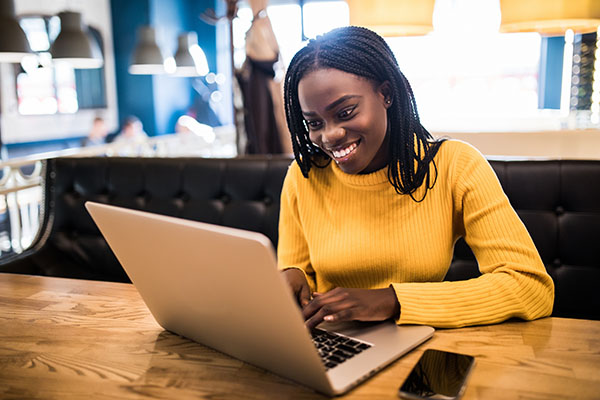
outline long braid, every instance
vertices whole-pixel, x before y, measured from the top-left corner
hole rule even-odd
[[[284,89],[284,97],[287,122],[291,133],[294,155],[303,174],[306,178],[313,164],[320,166],[316,161],[327,159],[326,155],[310,141],[308,128],[303,117],[298,97],[298,84],[303,77],[314,70],[325,68],[332,68],[366,78],[378,84],[389,81],[392,88],[392,103],[387,112],[388,120],[388,133],[390,141],[388,179],[399,194],[408,194],[416,201],[423,201],[428,189],[432,188],[437,178],[437,168],[433,160],[440,146],[442,141],[435,141],[430,133],[421,125],[413,92],[409,82],[401,72],[395,57],[385,40],[375,33],[365,28],[351,26],[336,29],[311,41],[293,57],[286,74]],[[423,183],[427,184],[423,198],[418,200],[412,195]],[[431,176],[433,166],[434,177]]]
[[[313,60],[313,56],[308,46],[296,53],[289,67],[284,84],[284,102],[288,127],[292,133],[292,146],[296,160],[304,176],[307,177],[312,164],[312,155],[319,152],[318,147],[314,146],[308,137],[308,131],[302,113],[297,94],[298,83]]]

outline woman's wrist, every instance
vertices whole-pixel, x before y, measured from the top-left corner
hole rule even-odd
[[[393,320],[398,320],[400,317],[401,308],[400,304],[396,295],[396,293],[392,285],[390,285],[387,290],[390,295],[390,302],[392,305],[392,310],[390,316]]]

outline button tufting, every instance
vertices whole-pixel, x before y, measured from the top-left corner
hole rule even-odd
[[[559,258],[555,258],[557,259],[554,259],[553,264],[556,267],[558,267],[562,265],[562,263],[560,259]]]
[[[558,215],[561,215],[565,213],[565,209],[561,206],[557,206],[555,209],[555,213]]]
[[[225,204],[229,203],[231,200],[230,196],[226,194],[224,194],[220,197],[220,201],[224,203]]]
[[[178,197],[181,202],[185,203],[189,201],[190,201],[191,197],[188,193],[184,192],[182,192]]]

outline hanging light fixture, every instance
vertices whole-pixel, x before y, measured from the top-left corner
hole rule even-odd
[[[25,34],[17,21],[15,11],[13,0],[0,0],[0,62],[19,63],[23,57],[31,53],[31,50]]]
[[[166,72],[174,72],[174,68],[170,64],[169,60],[165,58],[163,53],[157,43],[155,30],[149,26],[141,26],[138,30],[138,42],[135,48],[133,58],[129,68],[130,74],[142,74],[146,75],[163,74]]]
[[[358,0],[346,0],[349,7],[350,24],[368,28],[383,36],[404,36],[425,35],[433,30],[432,18],[434,9],[435,0],[374,0],[370,1]]]
[[[600,25],[600,1],[596,0],[500,0],[501,14],[502,14],[500,32],[536,32],[550,36],[564,36],[567,29],[571,29],[574,33],[587,33],[596,31]]]
[[[197,34],[194,32],[186,32],[179,35],[178,40],[178,47],[175,56],[176,69],[175,76],[205,76],[209,71],[209,69],[206,57],[203,51],[198,44]]]
[[[53,60],[69,62],[75,69],[85,69],[100,68],[103,64],[103,60],[101,52],[97,42],[91,38],[82,22],[82,16],[80,12],[65,11],[58,14],[61,24],[61,28],[60,32],[52,44],[50,50]]]

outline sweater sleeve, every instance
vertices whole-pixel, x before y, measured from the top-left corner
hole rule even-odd
[[[309,250],[301,220],[299,216],[297,190],[297,180],[302,178],[299,168],[294,161],[290,166],[286,175],[282,189],[279,222],[278,257],[278,266],[280,270],[295,268],[299,269],[304,273],[312,293],[316,290],[315,273],[310,262]]]
[[[440,327],[458,327],[472,325],[499,323],[513,316],[529,320],[551,315],[554,298],[554,285],[544,266],[528,232],[509,202],[493,170],[485,158],[473,147],[465,145],[456,157],[453,171],[450,176],[454,206],[454,215],[464,227],[464,238],[475,254],[482,276],[464,281],[425,283],[392,283],[401,307],[399,324],[425,324]]]

